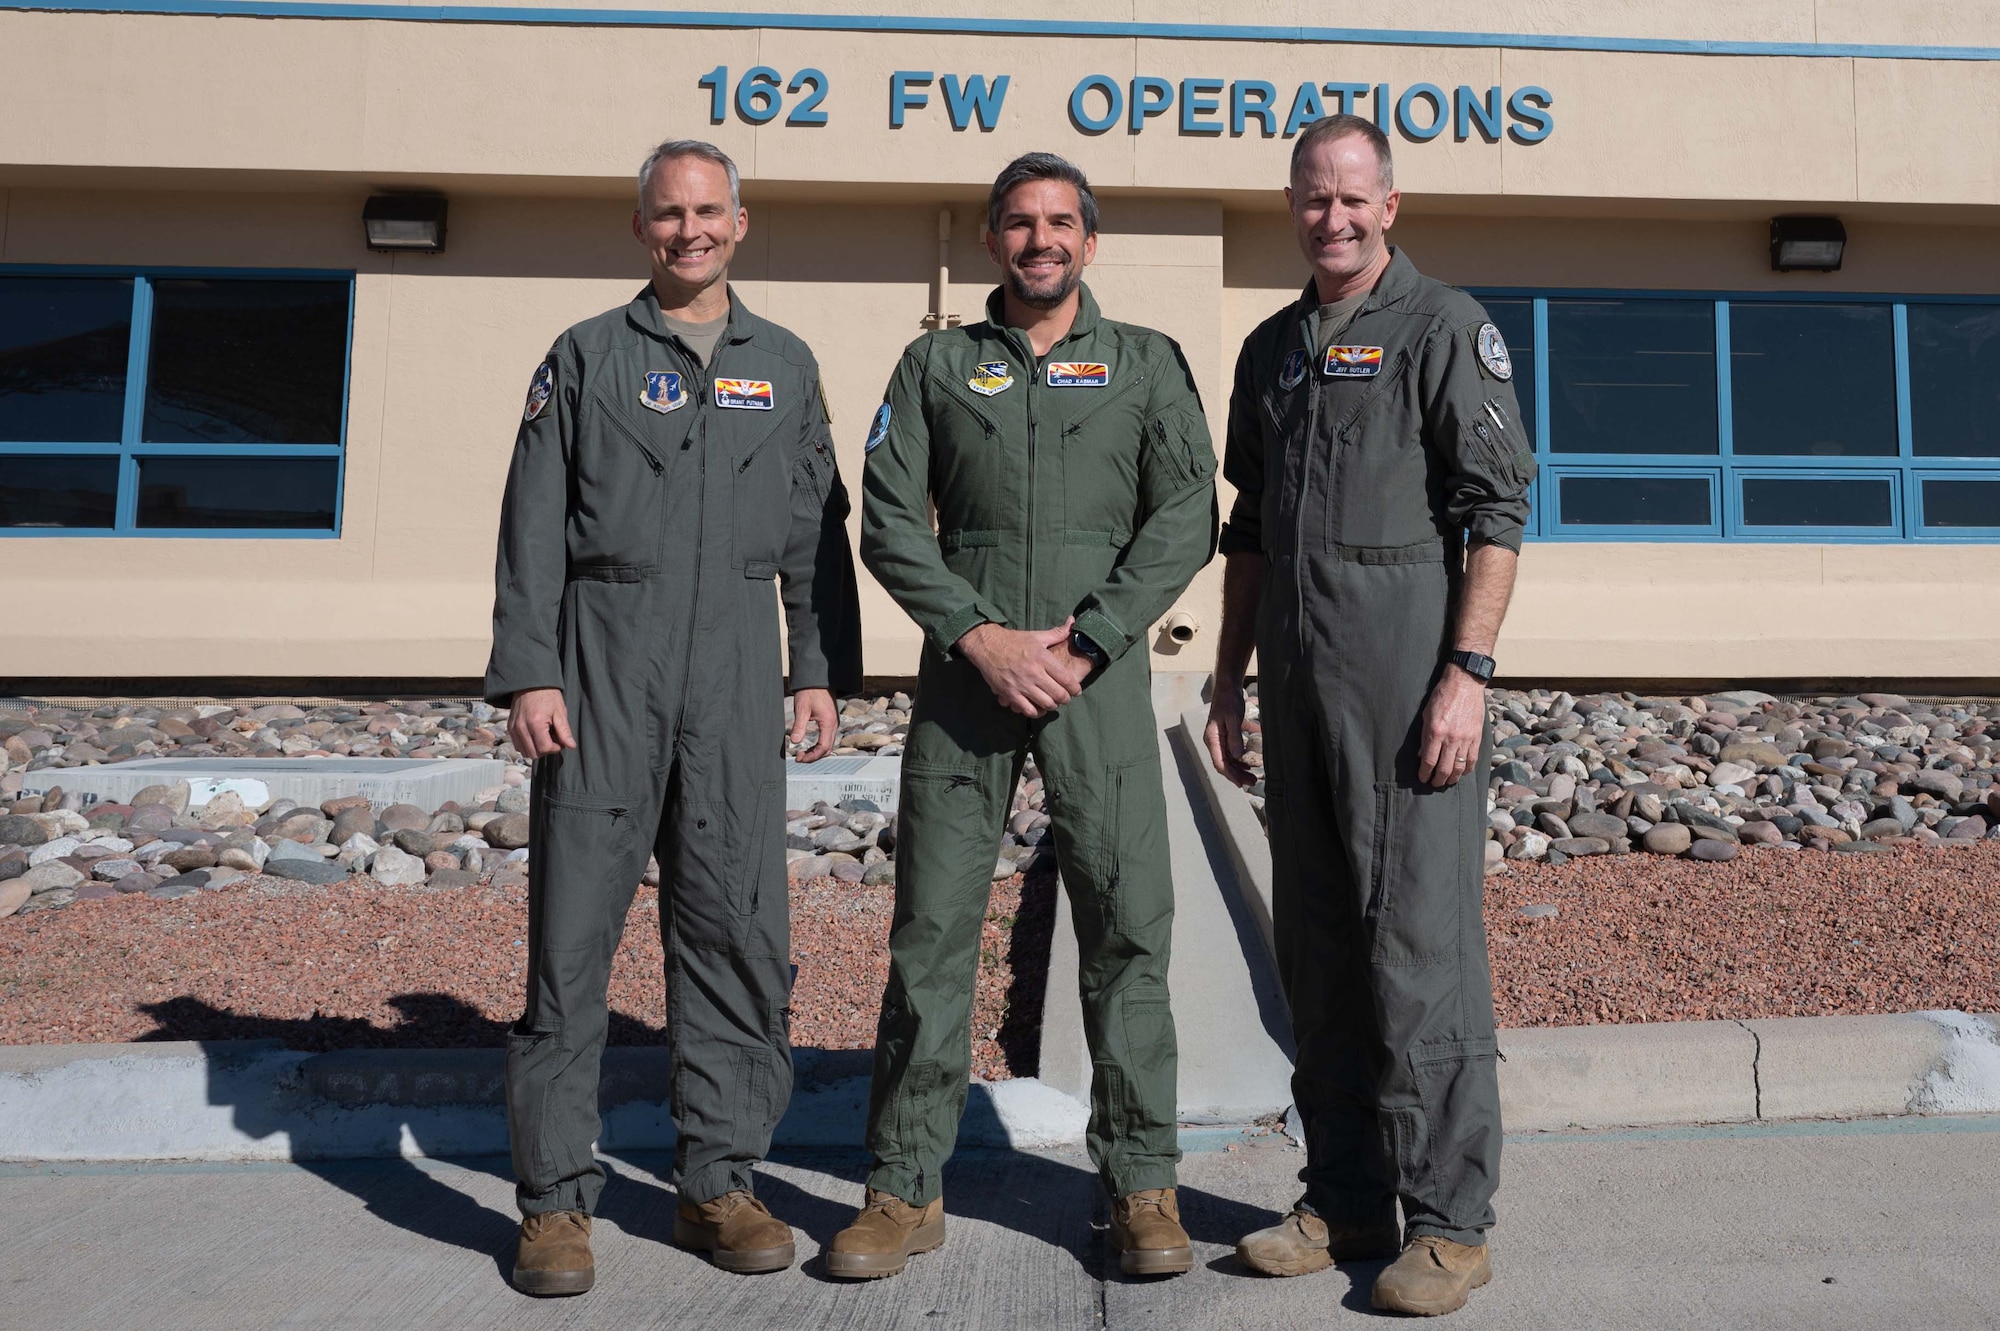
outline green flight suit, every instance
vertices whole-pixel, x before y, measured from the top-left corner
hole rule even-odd
[[[660,925],[666,958],[672,1111],[678,1134],[674,1181],[682,1199],[698,1203],[751,1185],[751,1173],[790,1097],[790,925],[783,854],[785,794],[778,603],[789,627],[790,687],[854,691],[861,684],[858,605],[844,519],[850,508],[834,460],[817,367],[804,343],[730,299],[729,323],[706,368],[665,325],[650,286],[630,303],[565,331],[535,374],[513,454],[500,525],[493,649],[484,689],[501,706],[522,688],[561,687],[577,746],[539,761],[533,784],[526,1011],[508,1039],[506,1090],[519,1205],[524,1213],[592,1209],[605,1177],[593,1154],[609,967],[650,851],[661,862]]]
[[[1399,1198],[1408,1230],[1477,1245],[1492,1222],[1501,1141],[1491,986],[1481,906],[1488,744],[1471,772],[1444,790],[1417,781],[1423,707],[1450,651],[1467,538],[1519,549],[1535,462],[1517,407],[1505,344],[1472,297],[1420,275],[1398,251],[1373,291],[1332,347],[1320,353],[1314,287],[1247,337],[1236,368],[1223,473],[1239,491],[1220,545],[1225,553],[1262,551],[1270,561],[1257,634],[1276,949],[1297,1045],[1293,1095],[1306,1133],[1305,1202],[1331,1223],[1392,1223]]]
[[[903,354],[871,431],[863,484],[862,561],[924,632],[917,704],[903,762],[891,965],[878,1030],[867,1142],[876,1159],[869,1184],[920,1206],[937,1197],[968,1089],[971,1005],[979,940],[1002,828],[1025,756],[1032,751],[1045,781],[1056,851],[1078,939],[1085,1029],[1094,1067],[1088,1148],[1112,1194],[1173,1185],[1177,1160],[1176,1044],[1166,976],[1174,906],[1145,634],[1214,553],[1214,452],[1193,381],[1176,345],[1159,332],[1102,319],[1087,287],[1071,332],[1038,362],[1023,332],[1003,326],[997,290],[983,322],[918,338]],[[1069,617],[1109,658],[1074,700],[1035,721],[1002,708],[975,667],[952,650],[964,632],[985,621],[1020,629],[1051,628]]]

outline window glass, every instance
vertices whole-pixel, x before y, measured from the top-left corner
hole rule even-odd
[[[163,279],[153,283],[154,311],[143,437],[148,442],[330,444],[340,442],[348,323],[347,283],[334,281],[202,279]]]
[[[1563,453],[1707,455],[1718,452],[1713,302],[1694,300],[1551,299],[1547,304],[1551,386],[1551,450]]]
[[[1750,527],[1890,528],[1894,522],[1892,483],[1884,478],[1830,479],[1774,477],[1749,477],[1742,481],[1743,522]]]
[[[1734,452],[1745,455],[1852,456],[1896,456],[1898,449],[1896,414],[1893,312],[1887,304],[1730,302],[1730,325]]]
[[[130,278],[0,277],[0,442],[118,442],[122,436],[134,284]]]
[[[1957,305],[1913,303],[1907,306],[1913,447],[1918,456],[2000,457],[2000,305]]]
[[[1505,341],[1511,359],[1513,372],[1511,381],[1528,439],[1532,442],[1536,437],[1536,407],[1533,303],[1531,299],[1483,299],[1482,303]]]
[[[1638,525],[1708,527],[1714,523],[1711,482],[1703,476],[1563,476],[1558,479],[1560,522],[1564,526]]]
[[[336,458],[219,457],[215,458],[149,457],[140,459],[137,525],[142,528],[215,528],[333,530],[338,467]]]
[[[110,528],[114,525],[120,461],[116,456],[30,456],[0,455],[0,527],[25,528]]]
[[[1945,528],[2000,528],[2000,479],[1953,478],[1925,478],[1922,482],[1923,521],[1926,526]]]

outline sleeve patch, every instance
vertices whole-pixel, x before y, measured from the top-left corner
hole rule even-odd
[[[831,425],[833,421],[833,416],[826,395],[823,378],[816,384],[819,403],[824,423]]]
[[[892,416],[890,403],[884,402],[879,408],[873,419],[864,447],[864,453],[871,453],[887,439]]]
[[[1474,334],[1474,344],[1481,365],[1492,378],[1504,382],[1511,379],[1513,371],[1510,353],[1501,334],[1494,324],[1487,322],[1481,324]]]
[[[532,422],[542,413],[553,393],[554,376],[552,365],[546,361],[534,372],[528,392],[522,418],[524,422]]]

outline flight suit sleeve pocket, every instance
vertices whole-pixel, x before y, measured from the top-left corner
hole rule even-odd
[[[778,576],[780,569],[779,564],[771,561],[747,560],[743,567],[744,576],[750,579],[773,580]]]
[[[1162,413],[1147,423],[1148,456],[1162,468],[1171,482],[1170,489],[1177,491],[1213,477],[1216,465],[1205,422],[1185,408],[1176,407]]]

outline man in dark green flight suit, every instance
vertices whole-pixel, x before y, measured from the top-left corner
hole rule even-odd
[[[1081,172],[1057,156],[1031,153],[1005,168],[989,194],[987,244],[1004,277],[981,323],[923,336],[905,352],[868,436],[861,549],[866,566],[924,631],[919,692],[903,765],[891,965],[878,1031],[867,1142],[875,1158],[864,1208],[826,1254],[831,1275],[862,1278],[892,1275],[944,1239],[940,1172],[956,1138],[970,1070],[970,1005],[998,838],[1025,756],[1032,751],[1046,782],[1055,844],[1078,938],[1084,1019],[1094,1070],[1087,1146],[1113,1199],[1112,1240],[1128,1273],[1185,1272],[1193,1257],[1177,1213],[1176,1045],[1166,977],[1174,905],[1145,633],[1214,553],[1213,449],[1190,374],[1174,343],[1160,333],[1103,319],[1080,274],[1096,251],[1096,202]]]
[[[1342,1259],[1402,1253],[1375,1282],[1375,1307],[1413,1313],[1450,1313],[1490,1276],[1486,1247],[1501,1144],[1491,988],[1481,907],[1487,754],[1484,688],[1513,581],[1534,465],[1503,340],[1476,300],[1419,274],[1385,239],[1397,209],[1388,141],[1370,121],[1343,115],[1314,123],[1296,140],[1288,200],[1312,278],[1301,298],[1251,333],[1238,360],[1223,473],[1239,491],[1220,545],[1227,555],[1224,617],[1207,740],[1217,768],[1246,786],[1255,778],[1242,762],[1243,682],[1253,640],[1258,657],[1278,960],[1298,1048],[1293,1089],[1307,1144],[1306,1194],[1283,1223],[1242,1240],[1240,1259],[1269,1274],[1300,1275]]]
[[[837,474],[816,362],[798,338],[748,312],[727,285],[728,263],[748,224],[733,163],[711,144],[670,140],[642,166],[633,233],[651,256],[652,281],[629,303],[564,332],[533,376],[510,469],[501,523],[488,701],[513,708],[508,732],[519,752],[537,760],[533,791],[526,1011],[508,1038],[506,1090],[522,1230],[513,1283],[531,1294],[577,1294],[590,1287],[589,1217],[605,1178],[593,1155],[609,968],[650,851],[661,863],[660,923],[666,956],[677,1213],[674,1238],[739,1273],[783,1269],[793,1259],[792,1233],[753,1197],[752,1174],[790,1097],[789,924],[782,823],[786,807],[778,601],[788,623],[794,745],[819,726],[807,762],[830,750],[837,729],[833,693],[860,687],[859,626],[844,490]]]

